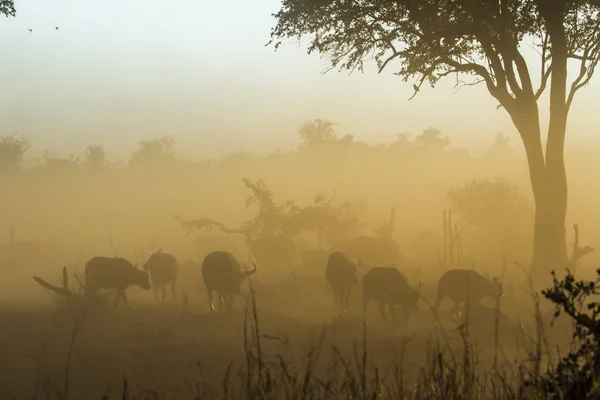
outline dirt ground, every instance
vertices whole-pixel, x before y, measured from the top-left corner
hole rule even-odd
[[[231,314],[210,314],[199,271],[190,271],[182,277],[176,301],[168,297],[165,305],[155,305],[152,293],[133,287],[128,289],[130,308],[107,307],[87,311],[83,314],[63,310],[57,300],[34,282],[27,273],[13,283],[3,282],[0,315],[0,393],[21,398],[33,398],[36,391],[61,392],[67,387],[71,398],[101,398],[106,394],[117,395],[121,391],[125,377],[131,390],[152,389],[173,399],[188,398],[203,384],[214,393],[219,393],[224,375],[231,362],[234,381],[240,367],[244,366],[244,301],[239,297]],[[363,333],[360,286],[355,287],[351,300],[351,310],[348,315],[339,316],[322,273],[314,271],[293,274],[288,272],[258,275],[252,282],[262,338],[262,352],[269,361],[281,355],[302,369],[305,354],[316,345],[323,329],[326,337],[320,361],[323,366],[332,361],[334,345],[345,358],[356,364],[354,345],[362,346]],[[403,367],[408,380],[413,379],[427,362],[428,351],[435,337],[457,349],[461,347],[460,334],[448,311],[450,303],[445,306],[436,320],[425,302],[433,303],[437,277],[433,274],[425,274],[419,309],[411,318],[409,327],[389,327],[383,324],[374,304],[367,311],[367,349],[369,362],[386,372],[394,365]],[[499,324],[499,359],[510,363],[525,357],[535,332],[531,297],[517,289],[504,296]],[[477,342],[477,357],[483,366],[489,366],[494,355],[495,331],[494,300],[486,301],[471,311],[471,338]],[[564,326],[557,324],[554,328],[546,327],[551,347],[566,340]],[[186,308],[183,304],[182,291],[190,298]],[[50,281],[60,282],[52,276],[44,276]],[[272,337],[285,338],[287,344]]]

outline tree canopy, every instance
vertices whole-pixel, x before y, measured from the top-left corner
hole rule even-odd
[[[17,134],[12,134],[14,135],[0,137],[0,169],[4,170],[15,169],[21,164],[24,153],[29,149],[30,145],[29,141],[25,138]]]
[[[272,41],[277,49],[284,39],[313,35],[308,53],[315,51],[329,55],[332,68],[362,70],[365,59],[374,58],[381,73],[392,61],[400,61],[395,73],[405,79],[417,78],[416,91],[426,80],[433,86],[439,79],[452,73],[465,73],[479,76],[478,82],[484,82],[490,92],[511,114],[519,114],[518,108],[525,102],[537,100],[546,87],[548,80],[558,68],[566,70],[566,58],[581,61],[580,73],[573,84],[567,98],[569,106],[575,91],[589,82],[600,56],[600,33],[598,19],[600,4],[599,0],[510,0],[458,1],[436,0],[423,1],[409,0],[394,1],[386,0],[352,1],[348,0],[284,0],[280,11],[274,15],[278,22],[271,32]],[[541,81],[537,87],[533,84],[528,66],[519,48],[526,39],[532,40],[540,55]]]
[[[533,214],[531,209],[525,198],[520,194],[517,186],[505,178],[497,177],[493,179],[476,177],[466,181],[464,184],[453,187],[447,192],[452,205],[452,208],[465,218],[467,225],[473,225],[487,231],[501,241],[519,235]]]
[[[131,163],[166,162],[171,161],[175,159],[175,140],[170,134],[162,137],[151,140],[138,141],[138,149],[132,153],[130,161]]]

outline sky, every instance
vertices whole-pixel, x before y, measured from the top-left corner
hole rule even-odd
[[[514,146],[520,146],[520,140],[505,111],[496,109],[496,104],[483,87],[466,87],[455,93],[453,77],[434,88],[425,87],[412,101],[412,82],[404,82],[389,71],[377,74],[373,66],[363,74],[331,71],[323,75],[328,63],[317,55],[306,55],[306,42],[289,42],[277,51],[266,45],[280,2],[275,0],[231,0],[220,2],[181,0],[175,2],[163,0],[16,0],[17,18],[0,18],[0,135],[20,132],[32,142],[30,154],[40,154],[44,149],[57,156],[76,154],[89,144],[104,144],[108,151],[123,156],[136,147],[137,142],[169,134],[175,137],[182,156],[210,156],[232,151],[262,152],[289,148],[297,144],[296,130],[306,120],[318,117],[334,121],[339,134],[353,134],[359,139],[373,143],[391,141],[400,133],[418,134],[430,125],[438,128],[458,145],[473,148],[488,147],[497,131],[508,133]],[[600,117],[595,100],[600,92],[600,84],[596,78],[575,100],[569,123],[569,145],[577,147],[600,142]],[[547,106],[540,110],[545,117]]]

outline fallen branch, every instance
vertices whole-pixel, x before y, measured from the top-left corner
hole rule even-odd
[[[69,301],[80,301],[82,297],[70,291],[68,284],[68,275],[67,268],[66,265],[63,269],[63,278],[62,287],[56,286],[36,276],[33,277],[33,280],[43,287],[63,297]]]

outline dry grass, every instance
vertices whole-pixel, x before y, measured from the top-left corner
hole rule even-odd
[[[501,399],[536,398],[536,387],[524,389],[523,381],[529,377],[535,381],[554,359],[550,350],[556,343],[546,326],[534,295],[532,322],[523,323],[533,328],[533,335],[517,325],[510,327],[511,320],[497,307],[474,306],[467,310],[462,320],[449,323],[444,315],[434,315],[425,298],[419,311],[412,318],[410,327],[385,327],[374,312],[368,314],[366,324],[360,314],[331,318],[334,313],[328,293],[318,285],[316,277],[296,277],[287,281],[254,283],[245,308],[238,303],[238,311],[221,315],[184,311],[181,303],[159,307],[134,303],[131,309],[107,307],[83,310],[60,307],[54,312],[44,309],[3,313],[2,358],[9,361],[0,371],[0,384],[5,398],[32,399],[258,399],[330,399]],[[360,290],[353,294],[354,309],[360,309]],[[312,296],[302,292],[308,281],[313,283]],[[200,302],[189,305],[193,308],[207,306]],[[501,309],[514,309],[510,302]],[[522,297],[513,303],[524,305]]]

